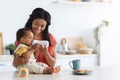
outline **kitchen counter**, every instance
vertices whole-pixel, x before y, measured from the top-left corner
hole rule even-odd
[[[68,55],[57,53],[57,58],[56,65],[59,65],[63,68],[67,68],[71,69],[69,66],[69,61],[71,61],[75,59],[80,59],[81,61],[81,67],[86,67],[91,66],[89,67],[94,66],[98,66],[98,54],[70,54]],[[11,65],[13,60],[13,55],[0,55],[0,65],[6,65],[7,65],[9,69],[13,69],[14,68],[9,68],[10,66],[8,65]],[[0,71],[3,70],[7,70],[6,67],[2,66],[1,66],[1,70]]]
[[[0,55],[0,61],[9,61],[13,60],[13,55]]]
[[[70,57],[77,57],[75,56],[85,57],[90,56],[91,58],[91,56],[95,57],[99,55],[97,54],[68,54],[68,55],[57,53],[57,58],[61,58]],[[13,55],[0,55],[0,61],[9,61],[13,59]]]
[[[99,64],[99,55],[97,54],[76,54],[78,53],[74,54],[68,54],[68,55],[57,53],[57,58],[56,65],[60,65],[65,68],[68,68],[70,66],[68,64],[70,63],[68,62],[76,59],[80,59],[81,63],[81,67],[85,67],[98,66]]]

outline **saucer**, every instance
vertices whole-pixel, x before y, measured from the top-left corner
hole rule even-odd
[[[79,70],[75,70],[74,69],[73,74],[80,75],[87,75],[91,73],[92,71],[91,70],[81,69]]]

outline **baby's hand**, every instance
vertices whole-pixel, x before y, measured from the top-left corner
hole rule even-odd
[[[35,51],[39,49],[40,45],[39,44],[36,44],[32,45],[31,49],[35,50]]]

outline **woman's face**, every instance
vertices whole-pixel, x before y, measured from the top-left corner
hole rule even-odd
[[[47,23],[44,19],[42,19],[38,18],[38,19],[33,20],[32,25],[32,30],[34,34],[39,34],[43,31],[45,30]]]

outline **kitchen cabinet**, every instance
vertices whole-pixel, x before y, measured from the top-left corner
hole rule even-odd
[[[81,61],[81,67],[88,67],[95,66],[99,66],[99,55],[97,54],[79,54],[75,53],[77,54],[66,55],[58,53],[57,54],[57,60],[56,65],[59,65],[63,68],[70,68],[69,64],[69,60],[70,61],[77,59],[80,59]]]

